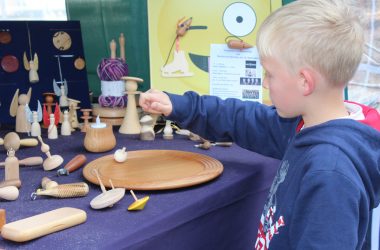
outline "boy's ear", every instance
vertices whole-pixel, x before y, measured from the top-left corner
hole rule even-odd
[[[308,95],[312,94],[315,88],[316,79],[315,78],[314,72],[309,69],[302,69],[299,71],[300,81],[300,87],[302,91],[304,96],[308,96]]]

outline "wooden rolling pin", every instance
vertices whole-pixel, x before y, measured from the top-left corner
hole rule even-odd
[[[18,161],[19,163],[19,165],[30,166],[42,165],[43,161],[43,158],[41,157],[28,157],[30,158],[26,158]],[[0,162],[0,167],[1,167],[5,166],[5,162]]]
[[[62,168],[56,171],[58,176],[63,175],[70,175],[68,174],[76,170],[82,166],[86,161],[87,160],[85,155],[81,154],[78,154],[71,160]]]

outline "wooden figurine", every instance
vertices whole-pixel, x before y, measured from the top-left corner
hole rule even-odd
[[[58,134],[57,127],[55,123],[55,119],[54,114],[50,114],[50,124],[48,128],[48,138],[51,139],[58,139]]]
[[[153,121],[154,123],[152,116],[148,115],[144,115],[140,120],[141,127],[140,138],[142,140],[154,140],[155,136],[155,134],[153,126]]]
[[[64,111],[62,126],[61,124],[61,135],[66,136],[72,135],[71,134],[72,129],[69,121],[69,114],[67,110]]]
[[[64,80],[61,84],[59,88],[58,85],[54,78],[53,82],[53,86],[56,96],[59,96],[59,104],[61,108],[64,107],[68,107],[69,105],[68,96],[67,98],[68,90],[68,86],[66,80]]]
[[[40,102],[38,101],[37,107],[37,111],[31,111],[28,106],[27,104],[26,109],[26,110],[28,122],[32,123],[31,124],[31,135],[37,137],[35,136],[41,135],[41,127],[39,123],[40,122],[42,121],[42,110]]]
[[[44,170],[46,170],[46,171],[54,169],[60,166],[63,162],[63,158],[59,155],[51,155],[50,150],[50,146],[44,143],[41,137],[42,136],[38,136],[38,140],[40,141],[41,145],[41,151],[46,154],[47,158],[44,160],[43,165]]]
[[[81,108],[77,106],[80,102],[79,100],[75,100],[75,99],[68,98],[69,104],[69,121],[73,132],[77,127],[78,129],[79,125],[77,114],[77,110]]]
[[[42,94],[45,96],[45,103],[42,103],[45,105],[47,112],[48,117],[52,112],[52,107],[54,104],[54,99],[55,95],[54,93],[46,92]]]
[[[169,140],[173,139],[173,130],[171,126],[171,122],[170,120],[166,120],[166,121],[163,133],[163,138],[167,140]]]
[[[17,199],[19,195],[19,189],[15,186],[6,186],[8,187],[4,187],[0,188],[0,198],[6,200],[12,201]]]
[[[24,52],[23,57],[23,62],[25,70],[29,71],[29,82],[32,83],[36,83],[39,81],[39,77],[37,72],[39,67],[39,64],[38,57],[37,53],[34,53],[34,57],[32,58],[31,54],[31,59],[29,62],[26,55],[26,52]]]
[[[129,211],[136,210],[140,210],[144,209],[144,208],[146,204],[149,199],[149,196],[146,196],[140,199],[137,198],[133,191],[134,190],[130,190],[130,192],[134,199],[135,200],[128,208]]]
[[[119,133],[126,134],[139,134],[141,130],[141,126],[140,126],[138,113],[137,111],[135,95],[140,93],[141,92],[137,91],[138,85],[138,83],[142,83],[143,81],[142,79],[134,77],[122,77],[122,80],[124,80],[126,85],[126,93],[128,96],[126,112],[126,114],[123,120],[123,122],[119,129]]]
[[[126,147],[121,148],[123,149],[119,149],[115,151],[114,156],[115,161],[121,163],[126,161],[127,160],[127,156]]]
[[[92,170],[94,171],[96,175],[99,182],[100,188],[101,186],[102,193],[91,200],[90,205],[93,209],[100,209],[108,207],[111,207],[125,196],[125,189],[123,188],[114,188],[114,187],[111,180],[110,181],[112,187],[113,188],[107,191],[100,178],[97,170],[96,169]]]
[[[9,149],[7,152],[7,157],[5,161],[5,181],[14,180],[18,180],[20,179],[19,174],[19,162],[16,156],[15,157],[15,152],[13,149]]]
[[[10,114],[12,117],[16,117],[16,124],[15,131],[18,132],[22,133],[26,133],[30,131],[30,124],[27,120],[27,117],[25,111],[26,104],[28,104],[30,100],[31,96],[31,92],[32,90],[30,87],[27,93],[28,94],[21,94],[19,97],[19,89],[17,89],[13,97],[10,107]]]

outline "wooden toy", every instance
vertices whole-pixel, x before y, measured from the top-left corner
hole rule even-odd
[[[36,83],[39,81],[39,77],[37,72],[39,68],[39,62],[37,53],[34,53],[34,54],[33,58],[31,53],[30,51],[30,56],[31,60],[29,62],[26,53],[27,52],[24,52],[23,57],[23,62],[25,70],[29,71],[29,82],[32,83]]]
[[[66,80],[61,80],[60,82],[61,84],[59,88],[58,85],[54,78],[53,82],[53,86],[56,96],[59,96],[59,103],[60,107],[68,107],[69,105],[68,96],[67,98],[68,90],[68,86]]]
[[[138,83],[142,83],[143,81],[142,79],[134,77],[122,77],[122,80],[124,80],[126,85],[126,93],[128,96],[127,106],[126,110],[126,114],[123,120],[123,122],[119,129],[119,133],[126,134],[139,134],[141,130],[141,126],[140,126],[138,113],[137,111],[135,95],[140,93],[141,92],[137,91],[138,85]]]
[[[6,224],[6,210],[4,209],[0,209],[0,231],[1,233],[1,228],[4,227],[2,226]]]
[[[87,195],[89,191],[89,188],[86,182],[79,182],[77,183],[62,184],[55,186],[51,186],[47,189],[37,189],[35,193],[34,191],[31,195],[31,200],[35,200],[37,196],[41,196],[42,195],[46,196],[50,196],[58,198],[67,198],[82,197]]]
[[[48,117],[52,112],[52,107],[54,104],[54,99],[55,95],[54,93],[46,92],[42,94],[44,95],[42,96],[45,96],[45,101],[44,105],[46,106],[47,112]]]
[[[212,147],[213,146],[218,146],[227,147],[232,146],[232,142],[219,142],[211,143],[211,142],[206,140],[206,141],[203,142],[203,143],[195,145],[194,146],[199,148],[206,149],[206,150]]]
[[[87,128],[87,130],[84,141],[84,146],[86,150],[97,153],[100,152],[105,152],[111,150],[115,147],[116,143],[116,139],[113,133],[112,125],[104,123],[101,126],[99,122],[98,125],[93,123],[92,125]]]
[[[19,176],[19,165],[17,157],[15,155],[15,151],[12,149],[11,149],[7,151],[7,158],[6,158],[4,166],[5,166],[5,181],[12,180],[16,180],[20,179]]]
[[[19,195],[19,189],[15,186],[8,186],[0,188],[0,198],[6,200],[12,201],[17,199]]]
[[[71,131],[72,131],[71,125],[69,121],[69,114],[67,110],[64,111],[62,126],[61,124],[61,135],[66,136],[67,136],[71,135]]]
[[[56,171],[58,176],[65,175],[69,175],[69,173],[73,172],[79,168],[83,165],[84,165],[87,159],[85,155],[81,154],[78,154],[73,158],[62,168]]]
[[[11,186],[21,187],[21,180],[17,179],[13,179],[15,180],[9,180],[0,182],[0,188],[4,187]]]
[[[163,133],[163,138],[167,140],[169,140],[173,139],[174,135],[173,137],[173,130],[171,126],[171,122],[170,120],[166,120],[165,127]]]
[[[50,123],[48,129],[48,138],[51,139],[58,139],[58,132],[57,127],[55,123],[55,119],[54,114],[50,114]]]
[[[80,109],[82,110],[79,110],[83,112],[83,116],[80,117],[84,120],[84,121],[81,131],[82,132],[87,132],[88,128],[90,127],[89,122],[89,120],[93,117],[89,115],[91,114],[89,113],[93,110],[92,109]]]
[[[43,161],[42,157],[38,157],[40,156],[36,157],[29,157],[22,160],[18,160],[19,165],[29,166],[33,166],[40,165],[44,162]],[[0,162],[0,167],[5,166],[5,162]]]
[[[44,107],[43,112],[43,126],[44,128],[48,128],[50,124],[50,118],[52,114],[54,117],[54,124],[57,126],[59,122],[60,118],[60,114],[61,114],[59,105],[56,102],[55,105],[54,113],[50,113],[49,115],[46,109],[46,105],[42,106]]]
[[[140,138],[142,140],[154,140],[155,136],[154,127],[153,129],[154,122],[152,116],[148,115],[144,115],[140,120],[141,127]]]
[[[58,186],[58,183],[54,181],[53,182],[50,178],[46,177],[43,177],[41,181],[41,187],[46,190],[50,189],[54,187]]]
[[[126,161],[127,160],[127,156],[126,147],[121,148],[123,149],[119,149],[115,151],[114,156],[115,161],[119,162],[121,163]]]
[[[39,113],[35,111],[33,111],[32,114],[31,135],[36,137],[41,135],[41,127],[39,122],[42,121],[42,111],[40,116]]]
[[[32,89],[30,87],[27,93],[28,94],[23,94],[19,95],[19,89],[17,89],[13,97],[10,107],[9,111],[11,116],[16,118],[16,125],[15,130],[16,132],[25,133],[30,131],[30,124],[27,120],[27,115],[26,117],[25,110],[26,104],[28,104],[30,100],[31,94]]]
[[[71,36],[66,32],[64,31],[59,31],[55,33],[54,33],[52,41],[55,48],[56,48],[61,51],[64,51],[69,50],[72,44]]]
[[[5,149],[9,150],[11,148],[16,151],[21,147],[19,146],[28,146],[28,147],[32,146],[36,146],[38,145],[38,141],[34,138],[30,138],[20,139],[19,135],[17,133],[13,132],[9,132],[4,138],[4,140],[0,141],[0,145],[4,144]]]
[[[86,221],[87,217],[86,212],[82,210],[76,208],[66,207],[61,208],[57,209],[51,211],[40,214],[16,221],[6,224],[2,228],[1,232],[1,236],[5,239],[14,241],[19,242],[24,242],[30,240],[52,233],[77,225],[82,223]]]
[[[136,210],[140,210],[144,209],[144,208],[146,204],[149,199],[149,196],[146,196],[140,199],[137,198],[133,191],[134,190],[130,190],[130,192],[132,195],[135,201],[131,204],[128,208],[129,211]]]
[[[78,70],[82,70],[84,69],[86,64],[84,59],[81,57],[79,57],[75,59],[74,62],[74,67]]]
[[[79,100],[75,100],[75,99],[68,98],[69,104],[69,121],[73,131],[80,126],[79,125],[79,124],[77,116],[77,110],[81,108],[77,106],[80,102]]]
[[[252,48],[252,45],[249,44],[240,39],[239,40],[233,39],[232,39],[228,41],[227,42],[227,38],[226,40],[227,46],[231,49],[235,49],[244,50],[242,49]]]
[[[110,179],[110,182],[112,187],[113,188],[107,191],[104,186],[101,180],[97,171],[98,170],[93,170],[96,175],[100,184],[101,189],[103,193],[97,196],[93,199],[91,200],[90,205],[93,209],[100,209],[113,206],[116,203],[124,197],[125,193],[125,189],[123,188],[114,188],[112,183]]]
[[[54,169],[58,167],[62,164],[63,160],[63,158],[59,155],[51,155],[50,152],[50,147],[46,144],[43,141],[40,135],[38,138],[41,144],[41,151],[46,154],[47,158],[44,160],[43,165],[44,170],[46,170],[46,171]]]

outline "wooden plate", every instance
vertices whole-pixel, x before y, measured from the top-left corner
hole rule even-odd
[[[170,150],[142,150],[140,151],[129,151],[127,161],[123,163],[119,163],[114,160],[113,155],[108,155],[97,159],[87,164],[83,170],[83,174],[86,179],[91,182],[99,185],[94,169],[97,169],[101,180],[106,187],[111,187],[109,180],[111,179],[114,186],[135,190],[159,190],[180,188],[195,185],[206,182],[215,178],[223,172],[223,164],[217,160],[206,155],[182,151]]]
[[[5,55],[1,60],[1,66],[5,72],[12,73],[17,71],[19,67],[19,62],[17,58],[15,56],[11,55]]]

